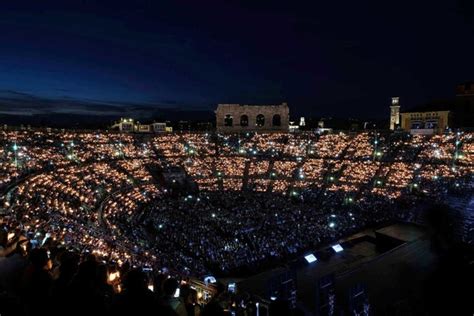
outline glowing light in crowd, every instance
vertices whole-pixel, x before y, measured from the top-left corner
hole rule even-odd
[[[336,253],[341,252],[343,251],[343,247],[339,244],[336,244],[332,246],[332,248]]]
[[[114,281],[119,279],[120,275],[120,273],[121,272],[117,271],[109,274],[109,279],[108,277],[109,282],[114,282]]]
[[[312,263],[317,261],[317,259],[314,254],[309,254],[305,256],[304,255],[305,260],[309,263]]]

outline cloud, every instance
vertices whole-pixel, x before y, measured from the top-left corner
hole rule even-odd
[[[162,100],[146,103],[110,101],[72,98],[68,96],[57,98],[49,98],[27,93],[20,91],[0,90],[0,120],[2,124],[16,125],[25,124],[31,124],[35,126],[55,126],[59,127],[82,126],[106,126],[121,117],[129,117],[137,119],[143,122],[150,122],[156,120],[169,120],[173,121],[180,120],[210,120],[214,119],[214,113],[208,108],[172,100]]]
[[[72,114],[102,116],[127,116],[138,117],[136,116],[146,117],[151,115],[159,109],[168,109],[177,107],[178,102],[174,101],[168,101],[161,103],[129,103],[113,101],[103,101],[71,98],[66,96],[61,98],[50,98],[38,96],[19,91],[5,90],[0,90],[0,114],[21,115],[28,116],[46,114]]]

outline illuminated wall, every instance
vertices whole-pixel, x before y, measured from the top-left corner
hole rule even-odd
[[[287,132],[289,129],[289,106],[285,103],[278,105],[251,105],[229,104],[219,104],[215,112],[216,114],[216,127],[218,132],[234,132],[257,131],[267,132],[276,131],[282,131]]]
[[[449,125],[449,111],[431,111],[427,112],[413,112],[401,113],[401,128],[407,131],[426,130],[430,130],[430,133],[440,133],[446,129]]]

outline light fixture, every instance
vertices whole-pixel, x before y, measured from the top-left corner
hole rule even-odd
[[[343,247],[339,244],[336,244],[331,247],[336,253],[341,252],[343,251]]]
[[[309,263],[312,263],[317,261],[317,259],[314,254],[309,254],[305,256],[304,255],[305,260]]]

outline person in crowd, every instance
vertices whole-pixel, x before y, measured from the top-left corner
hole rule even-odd
[[[27,257],[29,244],[27,240],[22,241],[17,243],[15,251],[3,260],[0,260],[0,311],[1,315],[9,316],[10,315],[17,315],[22,314],[21,301],[19,301],[21,286],[20,288],[23,273],[28,263]]]
[[[125,276],[123,284],[123,292],[116,296],[111,307],[111,315],[140,315],[153,314],[167,316],[175,316],[176,314],[169,306],[160,304],[153,292],[148,289],[148,280],[146,274],[139,269],[131,269]]]
[[[179,286],[179,282],[174,278],[169,278],[165,280],[163,286],[164,300],[167,305],[171,307],[175,312],[178,316],[187,316],[186,307],[180,295]]]
[[[197,291],[186,284],[186,285],[181,286],[180,295],[181,296],[186,308],[187,314],[189,316],[200,316],[201,312],[197,297]]]
[[[50,298],[52,283],[53,281],[50,272],[52,264],[46,249],[42,248],[37,248],[32,250],[29,256],[29,265],[27,266],[23,275],[22,284],[22,303],[25,309],[26,315],[41,314],[45,314],[48,312],[51,303]]]
[[[16,250],[17,244],[27,239],[22,235],[16,237],[15,236],[13,240],[9,241],[8,238],[8,231],[4,230],[5,229],[0,229],[0,261],[12,253]]]
[[[222,283],[218,283],[217,286],[217,290],[211,301],[209,301],[203,309],[202,314],[204,316],[212,316],[217,315],[215,316],[227,315],[227,314],[223,305],[227,303],[225,300],[225,287]]]
[[[61,301],[63,296],[67,293],[68,287],[72,281],[79,268],[80,258],[78,254],[72,251],[64,251],[58,255],[59,264],[57,268],[58,272],[57,271],[58,275],[53,284],[53,296],[57,298],[58,301]]]
[[[18,286],[19,286],[22,276],[24,270],[28,264],[27,257],[29,245],[30,245],[26,239],[24,239],[16,243],[15,251],[10,253],[8,257],[0,261],[0,292],[5,291],[11,294],[18,295],[20,290]]]

